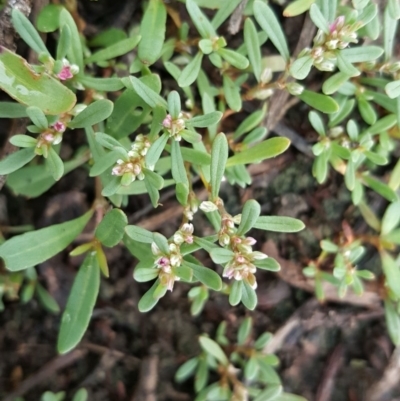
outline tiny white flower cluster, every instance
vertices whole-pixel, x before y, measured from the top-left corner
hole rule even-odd
[[[41,155],[47,151],[43,148],[47,148],[46,149],[52,145],[56,145],[62,142],[62,135],[66,128],[66,125],[62,121],[58,121],[50,127],[49,127],[39,135],[36,145],[36,153]],[[46,157],[46,152],[45,155]]]
[[[132,144],[131,149],[128,153],[129,160],[123,160],[121,159],[117,160],[117,164],[113,167],[112,171],[112,175],[122,176],[121,183],[123,185],[128,185],[137,179],[142,181],[144,177],[143,170],[145,164],[145,160],[144,158],[151,144],[146,137],[139,133],[135,139],[134,143]]]
[[[185,223],[174,235],[172,243],[169,243],[169,250],[168,254],[163,253],[154,242],[151,244],[152,254],[156,256],[155,265],[160,271],[158,277],[162,285],[166,286],[168,290],[173,291],[174,282],[181,279],[175,274],[174,269],[181,266],[183,259],[180,250],[180,245],[184,243],[193,244],[193,232],[194,228],[191,223]]]
[[[180,132],[185,129],[185,121],[183,113],[180,113],[177,119],[173,119],[171,115],[169,114],[166,116],[162,123],[164,129],[168,131],[170,137],[174,138],[175,141],[180,141],[181,137]]]
[[[231,236],[230,243],[231,247],[234,252],[234,255],[231,260],[226,265],[224,269],[223,276],[230,279],[233,278],[238,281],[243,280],[247,281],[250,286],[254,289],[258,286],[256,280],[254,273],[258,270],[253,262],[256,260],[261,260],[267,258],[267,255],[261,252],[253,251],[252,247],[257,241],[251,237],[247,237]]]
[[[322,71],[332,71],[335,69],[336,65],[337,56],[335,51],[344,49],[351,43],[358,43],[356,30],[361,26],[357,23],[351,24],[345,24],[345,16],[339,16],[329,27],[329,33],[327,34],[320,29],[314,39],[314,45],[312,49],[305,49],[298,55],[301,57],[308,54],[312,56],[313,60],[313,65],[318,69]]]

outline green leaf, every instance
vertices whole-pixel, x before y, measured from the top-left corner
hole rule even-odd
[[[226,102],[231,109],[237,112],[241,110],[242,106],[242,101],[240,91],[240,87],[238,87],[235,83],[228,75],[224,74],[223,77],[223,88],[225,99]]]
[[[245,150],[231,157],[227,160],[226,167],[230,167],[239,164],[245,164],[258,163],[266,159],[274,157],[284,152],[288,148],[290,144],[290,140],[286,138],[272,138],[264,141],[251,148]]]
[[[242,0],[230,0],[232,1],[227,1],[221,2],[221,6],[215,14],[211,22],[214,29],[218,29],[222,24],[234,11],[238,6],[241,1]]]
[[[226,366],[230,365],[228,359],[225,354],[221,348],[216,342],[209,338],[204,336],[200,336],[199,338],[199,342],[202,349],[207,353],[211,355],[219,361],[222,365]]]
[[[222,113],[218,111],[214,111],[203,115],[196,116],[186,121],[187,124],[189,124],[194,127],[205,128],[207,128],[213,125],[218,123],[221,119],[223,114]]]
[[[283,389],[281,385],[273,384],[275,385],[269,385],[268,388],[267,388],[260,392],[254,400],[255,401],[279,401],[279,397],[282,393]]]
[[[385,91],[388,96],[392,99],[396,98],[400,96],[400,80],[396,80],[396,81],[389,82],[385,87]]]
[[[176,183],[181,183],[188,184],[188,179],[181,152],[181,149],[178,141],[173,140],[171,146],[171,150],[172,172],[172,176]]]
[[[76,64],[79,68],[80,71],[84,71],[82,43],[78,29],[72,16],[64,7],[60,12],[59,19],[60,27],[62,28],[66,25],[68,26],[71,33],[71,42],[69,50],[67,54],[67,58],[72,64]]]
[[[342,72],[338,72],[327,79],[324,83],[322,87],[323,94],[330,95],[336,92],[344,83],[348,81],[350,77],[346,74]]]
[[[325,18],[317,4],[312,4],[310,7],[310,12],[309,10],[311,20],[313,21],[317,28],[318,28],[326,34],[329,34],[329,26],[328,22]]]
[[[36,21],[36,25],[38,30],[45,33],[52,32],[59,28],[59,17],[60,13],[63,8],[62,6],[53,4],[49,4],[44,7],[41,10]]]
[[[92,126],[108,118],[111,114],[113,110],[113,104],[110,100],[104,99],[95,101],[88,106],[71,121],[68,125],[71,129],[82,128],[89,126]]]
[[[95,89],[99,91],[109,92],[118,91],[124,87],[124,85],[120,78],[115,77],[109,78],[99,78],[87,76],[79,76],[79,82],[87,88]]]
[[[129,225],[125,227],[125,231],[128,236],[132,239],[139,242],[151,244],[154,241],[152,232],[141,227],[133,225]]]
[[[222,180],[227,162],[229,149],[227,140],[225,134],[219,133],[214,140],[212,145],[211,156],[211,164],[210,168],[211,172],[211,199],[214,200],[218,198],[219,191]]]
[[[376,111],[369,101],[363,96],[358,96],[357,101],[359,111],[363,119],[367,124],[372,125],[376,123],[377,117]]]
[[[42,110],[35,106],[31,106],[26,109],[26,112],[33,123],[39,128],[44,131],[48,128],[48,122],[45,115]]]
[[[239,304],[242,298],[242,291],[243,281],[240,281],[234,280],[230,288],[229,301],[230,305],[235,306]]]
[[[360,71],[349,62],[347,58],[343,57],[342,53],[339,51],[335,54],[337,54],[337,65],[340,71],[350,77],[354,77],[360,75],[361,73]]]
[[[395,346],[400,346],[400,317],[390,300],[385,300],[384,305],[386,322],[389,335],[392,341]]]
[[[0,174],[5,175],[9,174],[19,169],[31,161],[36,155],[33,148],[29,147],[30,148],[22,149],[7,156],[2,160],[0,162]]]
[[[297,232],[303,230],[305,227],[304,223],[297,219],[289,217],[281,216],[260,216],[254,226],[254,228],[260,229],[268,231],[281,232],[291,233],[292,232]]]
[[[292,2],[284,9],[283,14],[286,17],[293,17],[301,14],[308,10],[310,7],[316,0],[296,0]]]
[[[366,150],[363,153],[370,161],[377,165],[385,165],[388,163],[388,159],[384,156],[381,155],[377,153]]]
[[[197,78],[199,74],[203,57],[203,53],[199,51],[196,55],[186,66],[182,71],[178,79],[178,85],[181,87],[186,87],[191,85]]]
[[[337,4],[337,0],[317,0],[316,3],[319,7],[322,13],[326,20],[330,22],[334,21],[336,14]]]
[[[148,151],[145,158],[147,167],[148,166],[155,166],[161,155],[169,138],[167,133],[165,133],[157,139],[151,146]]]
[[[57,50],[56,59],[60,61],[64,58],[65,58],[67,54],[69,51],[71,43],[71,33],[70,29],[68,25],[65,25],[61,28],[60,33],[59,40],[57,46]]]
[[[89,211],[85,215],[73,220],[13,237],[0,245],[0,257],[4,260],[6,268],[11,271],[19,271],[34,266],[47,260],[67,247],[79,234],[83,229],[89,220],[93,212]]]
[[[22,148],[35,147],[37,143],[36,139],[30,136],[26,135],[17,135],[19,134],[12,136],[9,141],[15,146],[22,147]]]
[[[124,234],[124,229],[128,222],[127,217],[123,211],[119,209],[113,209],[105,215],[100,223],[96,228],[95,232],[95,236],[104,246],[109,247],[113,247],[117,245],[122,239]]]
[[[46,73],[38,74],[34,71],[24,59],[1,46],[0,47],[0,88],[6,92],[13,98],[19,102],[28,106],[34,106],[38,107],[46,114],[55,115],[63,113],[72,109],[76,102],[76,98],[73,92],[64,85]]]
[[[166,19],[167,15],[166,8],[162,0],[150,0],[148,6],[145,11],[141,21],[140,30],[141,40],[138,49],[138,56],[142,63],[146,65],[151,65],[160,57],[165,37],[166,25]]]
[[[209,252],[210,256],[214,263],[221,264],[227,263],[227,262],[231,261],[234,255],[234,253],[229,249],[222,248],[216,247],[218,248],[212,248]]]
[[[272,271],[273,272],[277,272],[281,270],[281,267],[279,263],[274,259],[270,257],[268,257],[268,258],[260,260],[256,260],[253,262],[256,266],[258,268],[264,270]]]
[[[147,312],[151,310],[158,302],[159,298],[155,297],[155,292],[158,287],[159,287],[160,283],[161,282],[157,279],[150,289],[143,295],[138,304],[138,308],[140,312]]]
[[[25,107],[24,105],[14,102],[0,102],[0,118],[18,118],[27,117],[26,105]]]
[[[256,222],[259,217],[261,210],[259,203],[255,200],[250,200],[246,201],[245,205],[244,205],[241,217],[241,221],[239,226],[237,230],[237,235],[241,236],[245,234],[254,227]]]
[[[217,35],[214,28],[210,22],[207,18],[202,12],[194,0],[186,0],[186,7],[189,14],[193,23],[200,34],[203,38],[210,39],[217,37]],[[187,86],[185,85],[179,85],[182,86]]]
[[[39,283],[37,283],[35,288],[36,292],[36,294],[40,302],[46,309],[52,313],[57,314],[60,312],[60,308],[58,304],[55,300],[45,288]]]
[[[75,394],[72,400],[73,401],[87,401],[88,397],[88,393],[86,389],[84,388],[80,388]]]
[[[260,43],[258,37],[257,30],[253,22],[250,18],[246,18],[244,26],[244,40],[247,50],[247,52],[251,66],[257,82],[260,82],[261,72],[262,68]]]
[[[400,201],[398,200],[389,205],[386,210],[383,216],[382,221],[381,231],[381,235],[386,235],[390,233],[393,229],[397,227],[400,221]]]
[[[244,345],[249,338],[252,328],[253,322],[251,317],[246,317],[241,324],[238,331],[237,340],[238,345]]]
[[[243,120],[235,131],[234,135],[234,139],[237,139],[244,134],[254,129],[266,129],[263,127],[258,127],[258,125],[262,123],[266,113],[265,107],[252,113]],[[243,143],[248,143],[248,137],[253,134],[251,133],[245,137]]]
[[[46,167],[49,171],[55,180],[57,181],[63,176],[64,172],[64,165],[62,160],[56,151],[55,151],[53,147],[48,148],[48,156],[46,160]]]
[[[249,285],[247,281],[243,281],[242,290],[242,298],[241,300],[244,305],[245,306],[250,310],[254,310],[257,304],[257,296],[255,290]]]
[[[306,55],[297,59],[291,64],[290,68],[290,72],[293,77],[297,79],[301,80],[305,79],[308,75],[313,65],[313,59],[310,55]]]
[[[158,277],[160,271],[158,269],[150,267],[138,267],[136,268],[135,268],[133,276],[136,281],[139,282],[146,282],[151,281]]]
[[[85,59],[85,63],[91,63],[95,62],[95,63],[109,60],[126,54],[135,48],[138,44],[141,38],[141,37],[137,35],[120,41],[103,49],[96,52],[87,58]]]
[[[393,19],[390,12],[388,7],[384,10],[383,31],[383,41],[385,57],[385,61],[389,61],[393,55],[393,49],[395,41],[397,26],[397,20]]]
[[[38,54],[45,53],[48,55],[50,55],[38,32],[25,15],[17,8],[13,8],[11,13],[13,25],[15,29],[24,41]]]
[[[387,285],[399,299],[400,295],[400,269],[397,262],[385,251],[381,250],[380,253],[382,264],[382,268],[385,275]]]
[[[355,166],[352,160],[353,159],[350,159],[347,164],[345,174],[345,179],[346,187],[350,190],[348,191],[352,191],[354,190],[356,177],[355,170]]]
[[[61,322],[57,345],[58,352],[62,354],[66,353],[75,347],[81,340],[89,324],[91,318],[98,294],[100,285],[100,271],[95,254],[89,253],[86,257],[75,278]]]
[[[177,91],[171,91],[168,95],[168,100],[167,98],[168,105],[168,109],[172,119],[176,119],[178,118],[180,113],[181,113],[181,102],[180,97]]]
[[[347,62],[352,63],[359,63],[364,62],[373,61],[380,57],[383,53],[383,48],[376,46],[370,45],[368,46],[359,46],[345,49],[338,52]]]
[[[257,21],[263,30],[265,31],[280,54],[285,60],[287,62],[289,62],[290,56],[285,36],[282,30],[281,24],[279,22],[274,13],[269,6],[260,0],[255,0],[253,4],[253,8],[254,16]]]
[[[214,271],[204,266],[194,263],[189,262],[185,260],[183,265],[187,266],[193,270],[193,274],[196,279],[206,286],[216,291],[220,291],[222,288],[222,281],[220,276]]]
[[[147,85],[137,78],[132,76],[129,77],[129,78],[133,88],[137,93],[150,107],[154,108],[160,106],[166,109],[168,106],[166,101],[152,89]]]
[[[175,374],[175,380],[179,383],[183,382],[184,381],[188,378],[193,375],[198,365],[199,361],[200,360],[196,357],[188,360],[183,364],[179,367]]]
[[[237,52],[230,49],[222,48],[218,50],[218,54],[223,58],[230,64],[236,68],[239,69],[246,69],[249,65],[249,61],[248,59]]]
[[[317,113],[313,111],[311,111],[308,116],[309,118],[309,120],[312,126],[318,134],[322,136],[326,136],[325,128],[324,123],[320,115]]]
[[[391,18],[395,19],[396,20],[400,19],[400,5],[398,1],[399,0],[388,0],[388,4],[387,4],[389,15],[390,13]]]
[[[362,177],[363,182],[369,187],[386,199],[391,202],[393,202],[397,200],[397,196],[395,192],[387,185],[381,181],[370,176],[364,174]]]
[[[305,89],[298,97],[310,106],[324,113],[328,114],[337,112],[339,110],[339,106],[334,99],[328,96],[310,91]]]
[[[367,224],[375,230],[379,232],[381,228],[381,224],[380,221],[370,207],[363,202],[361,200],[358,205],[361,213],[363,217]]]

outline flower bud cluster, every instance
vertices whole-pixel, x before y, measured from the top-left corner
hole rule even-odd
[[[156,256],[155,265],[159,270],[158,277],[162,285],[166,286],[168,290],[173,291],[174,281],[179,281],[180,277],[176,275],[174,269],[180,267],[183,259],[180,250],[180,245],[184,243],[193,244],[193,225],[189,223],[185,223],[174,235],[173,242],[169,243],[169,251],[167,254],[162,252],[154,242],[152,243],[151,247],[153,255]]]
[[[180,132],[185,129],[185,121],[183,113],[180,113],[178,117],[179,118],[173,119],[171,115],[169,114],[165,117],[162,123],[163,126],[166,131],[169,132],[169,136],[175,140],[176,141],[180,141],[181,137]]]
[[[256,267],[253,261],[267,258],[267,255],[257,251],[253,251],[252,247],[257,241],[251,237],[238,236],[236,227],[234,226],[240,224],[241,215],[232,216],[226,213],[221,217],[221,228],[218,234],[219,242],[221,246],[228,247],[233,251],[234,255],[230,261],[226,265],[224,269],[223,276],[231,279],[233,278],[238,281],[243,280],[247,281],[250,286],[255,289],[257,286],[255,275]]]
[[[117,160],[117,164],[113,167],[112,171],[112,175],[122,176],[121,183],[123,185],[128,185],[137,179],[142,181],[144,177],[143,169],[145,165],[145,156],[151,144],[148,139],[141,134],[139,134],[135,139],[134,143],[132,144],[131,149],[128,153],[128,160],[123,160],[121,159]]]
[[[254,289],[257,287],[256,277],[255,276],[256,268],[254,261],[268,258],[263,252],[253,251],[252,247],[257,241],[251,237],[242,237],[233,235],[230,239],[230,246],[234,254],[231,260],[226,265],[224,269],[223,276],[230,279],[233,278],[238,281],[243,280],[247,281],[250,286]]]
[[[40,134],[37,140],[35,153],[39,155],[46,155],[46,150],[44,148],[48,149],[51,145],[56,145],[62,142],[62,135],[66,128],[66,125],[61,121],[57,121],[57,122]]]
[[[299,58],[308,54],[313,58],[313,65],[318,69],[322,71],[332,71],[335,69],[337,57],[336,54],[336,50],[341,50],[346,48],[351,43],[357,43],[357,31],[360,27],[358,23],[346,24],[344,16],[339,16],[329,27],[329,33],[325,33],[321,30],[318,30],[317,34],[314,39],[314,45],[312,49],[306,49],[301,52]]]
[[[68,60],[64,58],[62,61],[62,67],[60,72],[56,74],[59,79],[63,81],[71,79],[75,75],[79,73],[79,68],[78,66],[74,64],[70,64]]]

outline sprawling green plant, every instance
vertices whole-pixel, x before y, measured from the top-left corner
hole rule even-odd
[[[329,166],[343,175],[354,204],[378,235],[351,238],[345,243],[323,240],[321,257],[305,269],[305,274],[314,278],[318,298],[323,298],[321,279],[337,284],[342,297],[350,285],[356,293],[362,294],[362,279],[375,279],[371,272],[356,267],[363,251],[362,242],[372,243],[380,253],[382,262],[382,292],[390,336],[395,344],[400,344],[400,279],[398,245],[400,162],[396,164],[389,178],[377,167],[388,165],[395,157],[400,124],[400,62],[393,60],[393,47],[400,10],[398,0],[389,0],[382,14],[373,0],[354,0],[342,5],[336,0],[295,0],[283,11],[286,17],[308,12],[317,29],[312,47],[303,49],[295,59],[291,56],[281,24],[269,4],[262,0],[248,1],[244,11],[243,43],[235,49],[229,47],[228,39],[218,34],[219,27],[233,14],[241,0],[185,0],[187,14],[198,33],[191,34],[189,23],[180,21],[175,14],[169,20],[168,9],[162,0],[145,1],[142,22],[128,33],[111,28],[88,41],[81,35],[70,13],[60,5],[47,5],[38,17],[37,30],[53,34],[58,41],[54,53],[49,51],[35,28],[23,14],[15,9],[12,14],[14,26],[21,37],[38,55],[39,65],[33,65],[4,47],[0,47],[0,88],[18,102],[0,102],[0,118],[30,118],[27,132],[13,136],[10,140],[19,150],[0,161],[0,174],[7,175],[7,186],[16,195],[38,197],[69,172],[83,165],[95,182],[96,198],[90,210],[73,220],[11,237],[0,246],[0,255],[11,275],[0,276],[0,296],[16,296],[23,282],[22,299],[29,300],[34,292],[48,309],[57,312],[58,307],[44,288],[37,283],[34,267],[70,246],[93,218],[96,222],[89,241],[78,245],[69,253],[73,256],[86,254],[77,274],[62,318],[58,342],[59,353],[67,352],[77,345],[87,329],[100,287],[100,273],[108,277],[109,271],[104,249],[123,244],[139,260],[133,277],[138,282],[154,281],[139,303],[139,311],[149,311],[179,281],[194,285],[188,294],[194,315],[200,313],[211,291],[228,293],[231,306],[241,303],[251,311],[257,306],[257,269],[276,271],[281,268],[274,259],[256,250],[256,240],[247,234],[253,229],[280,232],[297,232],[305,227],[299,220],[280,216],[261,216],[261,206],[254,200],[247,200],[240,215],[232,215],[225,207],[220,191],[223,180],[244,187],[252,182],[246,166],[282,154],[291,143],[286,137],[265,138],[268,130],[262,125],[268,113],[266,100],[277,91],[285,91],[311,107],[308,119],[319,136],[312,149],[315,156],[313,173],[320,184],[329,177]],[[147,193],[154,208],[159,206],[160,190],[174,185],[177,200],[183,207],[181,223],[170,238],[131,224],[123,210],[130,196]],[[215,386],[215,397],[198,399],[245,399],[245,393],[261,400],[289,400],[279,386],[253,389],[247,382],[235,388]],[[211,356],[192,364],[192,370],[214,368],[219,364],[229,368],[229,362],[212,340],[202,337],[201,345]],[[220,132],[230,115],[241,111],[243,101],[258,100],[263,104],[244,119],[234,132]],[[77,129],[85,130],[87,141],[68,161],[59,157],[63,141]],[[251,356],[245,367],[245,377],[250,381],[257,377],[263,385],[272,383],[261,377],[263,356]],[[381,220],[367,204],[370,189],[390,202]],[[195,213],[204,213],[216,234],[204,237],[197,231],[192,219]],[[321,93],[307,89],[307,78],[313,69],[326,72]],[[215,265],[205,267],[194,254],[199,249],[206,250]],[[206,57],[222,79],[211,81],[203,68]],[[208,200],[199,200],[193,185],[198,178],[208,194]],[[260,47],[270,41],[279,53],[264,57]],[[321,267],[328,253],[336,255],[330,272]],[[117,58],[133,51],[137,55],[129,67]],[[217,9],[210,20],[201,8]],[[113,72],[111,77],[99,78],[103,68]],[[167,22],[176,27],[166,39]],[[157,71],[163,78],[168,74],[168,86],[162,83]]]

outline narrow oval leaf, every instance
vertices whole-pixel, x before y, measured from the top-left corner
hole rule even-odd
[[[41,109],[35,106],[31,106],[26,109],[27,113],[32,122],[39,128],[42,130],[46,130],[48,127],[48,122],[45,115]]]
[[[200,281],[203,284],[215,291],[220,291],[222,287],[222,281],[220,276],[214,271],[204,266],[189,262],[185,260],[184,263],[187,266],[192,269],[194,277]]]
[[[212,248],[209,252],[212,259],[214,263],[221,264],[223,264],[228,262],[233,259],[234,253],[229,249],[227,249],[218,247],[216,248]]]
[[[126,234],[132,239],[139,242],[151,244],[154,241],[152,232],[141,227],[133,225],[127,225],[125,229]]]
[[[336,92],[344,83],[348,81],[350,77],[346,74],[342,72],[338,72],[327,79],[324,83],[322,87],[323,94],[330,95]]]
[[[138,307],[139,311],[142,312],[147,312],[151,310],[158,302],[159,298],[155,297],[155,292],[158,287],[159,287],[160,283],[158,279],[157,279],[150,289],[143,295],[139,302]]]
[[[143,268],[136,268],[133,275],[134,279],[138,282],[147,282],[153,280],[158,277],[159,273],[159,269],[142,267]]]
[[[213,340],[209,338],[204,336],[200,336],[199,341],[200,345],[205,352],[211,355],[217,359],[221,364],[227,366],[229,363],[228,359],[223,351],[219,345]]]
[[[76,219],[70,221],[20,235],[14,237],[3,243],[0,247],[0,257],[4,260],[6,268],[11,271],[19,271],[34,266],[47,260],[64,249],[80,234],[92,215],[93,211],[89,211],[84,215]]]
[[[340,51],[341,56],[349,63],[359,63],[364,62],[373,61],[380,57],[383,53],[383,48],[376,46],[369,45],[371,46],[360,46],[344,49]]]
[[[199,74],[203,57],[203,53],[199,51],[193,59],[186,66],[182,71],[178,79],[178,85],[181,87],[186,87],[191,85],[197,78]]]
[[[168,100],[167,98],[168,105],[168,109],[172,119],[176,119],[178,118],[180,113],[181,113],[181,102],[179,94],[177,91],[171,91],[168,95]]]
[[[298,97],[303,101],[312,107],[324,113],[328,114],[337,112],[339,110],[339,106],[334,99],[328,96],[310,91],[305,89]]]
[[[166,19],[167,15],[166,8],[162,0],[150,0],[141,21],[140,30],[141,40],[138,47],[138,56],[142,63],[146,65],[152,65],[160,56],[165,37],[166,23]]]
[[[328,23],[317,4],[312,4],[310,8],[310,17],[316,26],[326,34],[329,34],[329,27]]]
[[[58,154],[54,149],[55,148],[51,147],[48,150],[48,156],[46,159],[46,166],[49,171],[55,180],[57,181],[63,176],[64,172],[64,165],[62,160]]]
[[[19,134],[12,136],[9,141],[11,141],[9,142],[15,146],[16,146],[24,148],[31,147],[35,147],[37,143],[36,139],[30,136],[26,135],[17,135]]]
[[[227,163],[229,149],[227,140],[225,134],[219,133],[216,137],[213,142],[211,153],[211,164],[210,168],[211,172],[211,178],[210,182],[211,186],[211,196],[212,200],[218,199],[219,190]]]
[[[109,100],[105,99],[101,99],[92,103],[88,106],[71,121],[68,125],[72,129],[81,128],[92,126],[108,118],[111,114],[113,110],[113,103]]]
[[[385,91],[389,97],[389,98],[393,99],[399,97],[400,95],[400,80],[396,80],[396,81],[389,82],[385,87]]]
[[[35,106],[40,108],[45,114],[56,115],[66,112],[72,109],[76,102],[75,94],[64,85],[46,73],[38,74],[32,70],[28,63],[24,59],[1,46],[0,47],[0,88],[6,92],[13,98],[19,102],[28,106]]]
[[[254,261],[254,265],[255,264],[257,268],[264,270],[273,271],[271,272],[276,272],[280,271],[281,267],[279,263],[274,259],[270,257],[267,257],[269,258]]]
[[[261,50],[256,27],[252,20],[250,18],[246,18],[244,26],[244,40],[247,50],[247,52],[253,72],[257,81],[260,81],[262,67],[261,60]]]
[[[203,13],[198,6],[194,0],[186,0],[186,7],[189,14],[193,23],[200,34],[203,38],[210,39],[217,37],[216,31],[215,30],[211,23]],[[179,86],[184,86],[183,84]]]
[[[94,90],[109,92],[113,91],[117,91],[125,87],[120,78],[113,77],[109,78],[100,78],[85,76],[79,76],[79,82],[87,88],[96,89]]]
[[[14,27],[23,40],[38,54],[43,53],[49,54],[49,53],[39,34],[35,28],[26,16],[17,8],[13,8],[11,16]]]
[[[291,64],[290,68],[290,72],[293,77],[297,79],[301,80],[305,79],[308,75],[313,65],[313,59],[311,56],[307,55],[297,59]]]
[[[194,127],[203,128],[207,128],[213,125],[218,123],[221,119],[223,114],[221,113],[223,112],[215,111],[203,115],[197,116],[194,117],[186,121],[189,124]]]
[[[152,89],[136,77],[130,76],[129,78],[133,88],[142,99],[146,103],[153,108],[160,106],[166,109],[168,106],[166,101]]]
[[[27,110],[26,112],[27,107],[21,104],[14,102],[0,102],[0,118],[16,118],[27,117]]]
[[[240,281],[234,280],[230,287],[229,300],[230,305],[235,306],[239,304],[241,300],[242,296],[242,291],[243,281]]]
[[[291,3],[284,9],[283,14],[286,17],[293,17],[301,14],[308,10],[310,7],[316,0],[296,0]]]
[[[398,201],[391,203],[387,208],[382,219],[381,233],[382,235],[386,235],[390,233],[393,229],[397,227],[400,221],[400,201]]]
[[[147,167],[154,167],[157,162],[159,159],[167,143],[168,139],[168,135],[169,134],[165,133],[157,139],[151,146],[147,153],[145,158],[146,162]]]
[[[247,200],[243,208],[240,224],[237,230],[237,234],[241,236],[245,234],[254,227],[254,225],[259,217],[261,210],[259,203],[255,200],[251,200]]]
[[[279,232],[284,232],[288,233],[293,232],[297,232],[302,230],[306,227],[303,222],[297,219],[289,217],[281,216],[261,216],[256,220],[258,221],[254,224],[254,228],[270,231]]]
[[[110,46],[96,52],[90,56],[85,60],[86,63],[99,62],[105,61],[124,55],[132,50],[136,47],[139,42],[141,37],[137,35],[132,37],[122,40]]]
[[[389,287],[397,297],[400,297],[400,269],[398,265],[394,259],[385,251],[381,251],[380,254],[381,255],[382,267],[384,274],[385,274],[386,282]]]
[[[255,18],[261,27],[267,34],[278,51],[285,60],[287,63],[290,58],[289,51],[284,33],[283,33],[281,25],[276,17],[274,13],[269,6],[260,0],[255,0],[253,6],[253,10]]]
[[[226,167],[230,167],[239,164],[243,164],[258,163],[263,160],[277,156],[282,153],[288,148],[290,144],[290,140],[286,138],[272,138],[264,141],[251,148],[245,150],[231,157],[227,160]]]
[[[0,174],[5,175],[9,174],[19,169],[31,161],[36,155],[33,148],[29,147],[30,148],[22,149],[7,156],[2,160],[0,162]]]
[[[95,236],[104,246],[108,247],[112,247],[117,245],[122,239],[124,234],[124,230],[128,222],[127,217],[123,211],[119,209],[115,208],[108,212],[97,227],[95,231]]]
[[[236,68],[239,69],[246,69],[249,65],[249,61],[247,58],[233,50],[224,48],[222,48],[218,50],[218,54],[223,58],[230,64]]]
[[[390,300],[385,300],[384,304],[386,323],[390,338],[396,347],[400,345],[400,317],[397,311]]]
[[[89,324],[93,309],[95,305],[99,290],[100,284],[100,271],[95,253],[91,252],[86,257],[75,278],[61,322],[57,345],[58,352],[62,354],[66,353],[75,347],[81,340]]]
[[[242,298],[241,300],[244,305],[245,306],[250,310],[254,310],[257,305],[257,296],[255,290],[249,285],[247,281],[243,281],[242,290]]]

